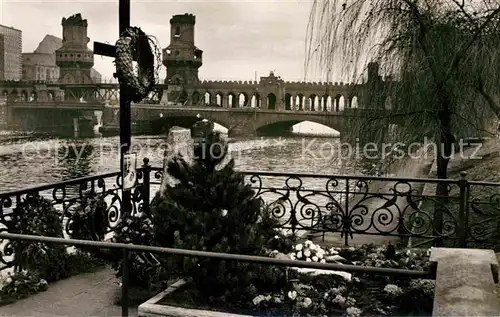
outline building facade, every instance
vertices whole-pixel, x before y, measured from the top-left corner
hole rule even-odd
[[[1,42],[0,47],[0,80],[21,80],[22,76],[22,31],[11,27],[0,25]]]
[[[46,81],[52,83],[58,83],[60,76],[60,69],[56,62],[56,50],[60,49],[63,45],[63,41],[61,38],[48,34],[43,39],[33,53],[23,53],[22,78],[29,81]],[[102,79],[102,75],[93,68],[90,71],[92,82],[96,83],[100,83]]]
[[[44,81],[52,83],[57,83],[59,76],[59,69],[55,63],[55,54],[35,53],[23,53],[22,77],[24,80],[35,81]]]

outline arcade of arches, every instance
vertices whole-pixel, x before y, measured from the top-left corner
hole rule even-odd
[[[180,94],[178,102],[191,104],[195,106],[216,106],[226,108],[239,108],[243,107],[262,108],[265,104],[267,109],[276,109],[278,102],[277,96],[273,93],[269,93],[263,99],[260,94],[256,93],[252,95],[245,93],[229,93],[225,94],[221,92],[213,93],[207,91],[203,94],[197,91],[193,92],[190,99],[187,92],[183,90]],[[282,102],[285,110],[296,111],[341,111],[345,108],[358,108],[358,98],[355,94],[348,97],[339,94],[334,96],[326,95],[320,96],[314,95],[294,94],[286,93]]]
[[[31,102],[36,101],[38,100],[38,96],[36,92],[32,90],[26,91],[28,90],[20,90],[15,89],[8,91],[9,90],[4,90],[0,92],[0,98],[3,98],[8,99],[17,102]],[[55,92],[51,91],[47,91],[46,98],[48,101],[52,101],[56,99]]]

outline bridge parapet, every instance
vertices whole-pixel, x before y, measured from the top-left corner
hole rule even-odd
[[[254,86],[258,85],[258,81],[233,81],[217,80],[213,81],[209,80],[204,80],[200,82],[201,86],[207,87],[214,86],[212,87],[223,88],[234,88],[234,86]]]
[[[288,87],[300,86],[306,88],[319,89],[324,88],[339,89],[352,88],[358,85],[354,83],[334,82],[304,82],[286,81],[285,84]]]

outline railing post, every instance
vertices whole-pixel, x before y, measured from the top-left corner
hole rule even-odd
[[[129,269],[130,259],[129,252],[127,249],[123,249],[123,253],[122,274],[122,285],[121,289],[122,297],[121,301],[122,307],[122,317],[128,317],[128,306],[129,308],[128,297]]]
[[[143,162],[143,189],[142,187],[143,193],[142,192],[143,200],[143,212],[148,215],[150,214],[150,193],[151,189],[150,182],[150,175],[151,167],[149,164],[149,159],[144,157]]]
[[[348,246],[349,236],[351,232],[351,226],[352,220],[350,216],[349,205],[349,198],[350,192],[349,183],[350,179],[346,177],[346,181],[345,196],[346,196],[345,201],[345,208],[344,212],[342,216],[343,220],[343,230],[344,234],[345,246]]]
[[[458,183],[460,192],[460,200],[458,226],[459,224],[458,237],[459,247],[464,248],[466,247],[467,228],[468,210],[468,198],[469,186],[468,182],[466,178],[466,172],[461,172],[461,177]]]

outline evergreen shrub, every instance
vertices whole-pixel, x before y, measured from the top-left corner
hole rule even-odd
[[[219,134],[213,133],[207,136],[205,145],[196,144],[193,162],[189,163],[181,157],[176,157],[167,166],[168,173],[177,180],[177,184],[167,186],[164,192],[158,195],[152,207],[152,219],[155,237],[158,244],[164,247],[248,255],[267,256],[269,252],[268,245],[279,234],[276,229],[278,223],[272,220],[261,199],[255,196],[255,192],[244,180],[244,175],[235,171],[233,159],[224,164],[228,149],[227,144],[221,139]],[[167,256],[165,265],[177,272],[191,278],[198,297],[205,299],[211,304],[239,303],[251,301],[257,292],[281,290],[285,283],[285,269],[271,266],[207,258],[194,258]]]

